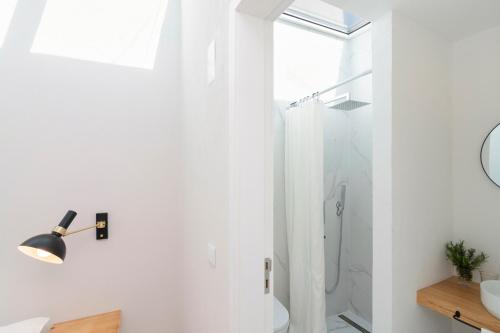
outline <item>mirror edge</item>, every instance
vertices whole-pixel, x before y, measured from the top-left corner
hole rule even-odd
[[[497,123],[488,133],[484,139],[481,146],[480,153],[480,161],[482,169],[484,173],[487,177],[496,187],[500,188],[500,184],[499,184],[493,180],[487,171],[484,165],[483,158],[483,152],[486,142],[492,133],[498,128],[500,128],[500,123]]]

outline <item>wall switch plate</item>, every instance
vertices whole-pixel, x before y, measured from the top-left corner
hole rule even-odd
[[[207,83],[210,84],[214,81],[215,81],[216,75],[216,41],[214,40],[209,44],[207,52]]]
[[[209,263],[212,268],[216,268],[216,247],[212,244],[209,243],[208,246],[208,259]]]

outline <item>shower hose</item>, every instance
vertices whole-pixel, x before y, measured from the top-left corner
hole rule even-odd
[[[330,289],[325,283],[325,290],[326,294],[331,294],[335,292],[339,284],[340,280],[340,268],[342,252],[343,234],[343,214],[344,208],[341,202],[339,200],[336,205],[337,208],[336,215],[340,217],[340,230],[338,250],[337,260],[337,264],[336,279],[334,284]],[[326,208],[325,210],[326,201],[324,201],[324,208],[323,206],[324,213],[324,217],[326,220],[326,214],[325,216]]]

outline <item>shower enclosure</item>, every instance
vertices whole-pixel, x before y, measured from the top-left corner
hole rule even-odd
[[[354,37],[343,40],[335,37],[324,37],[325,52],[331,52],[320,60],[314,48],[307,52],[307,42],[319,37],[312,31],[302,31],[305,50],[298,55],[295,44],[300,35],[298,31],[293,32],[294,44],[286,49],[286,34],[280,34],[280,29],[293,29],[278,27],[275,36],[275,50],[275,89],[277,96],[274,120],[275,132],[274,155],[274,245],[275,270],[274,275],[275,295],[290,311],[299,296],[293,290],[297,284],[293,267],[299,259],[292,245],[297,241],[291,233],[290,221],[293,220],[290,196],[297,197],[297,189],[292,190],[285,170],[295,167],[285,153],[290,150],[288,112],[299,106],[318,100],[322,108],[322,161],[321,172],[323,192],[321,215],[323,223],[322,232],[324,292],[325,312],[324,317],[327,331],[341,333],[370,332],[372,315],[372,112],[371,34],[368,29]],[[318,66],[331,74],[328,85],[324,75],[319,79],[314,80],[315,70]],[[310,95],[309,101],[299,100],[294,104],[297,98]],[[309,224],[311,220],[307,218],[297,223]],[[303,73],[309,69],[312,76],[306,77]],[[297,64],[290,63],[289,55],[296,60]],[[306,94],[297,96],[298,92],[307,90]],[[315,174],[309,170],[303,176]],[[303,229],[314,234],[315,229]],[[307,275],[302,274],[300,278],[308,280]],[[291,325],[295,319],[291,311]],[[314,253],[305,248],[305,254]],[[323,42],[315,39],[316,46]],[[296,329],[291,332],[306,333]],[[290,69],[298,71],[290,74]],[[301,126],[299,121],[294,126]]]

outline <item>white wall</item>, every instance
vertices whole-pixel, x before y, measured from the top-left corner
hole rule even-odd
[[[170,0],[155,67],[152,71],[32,54],[29,50],[44,2],[20,0],[7,41],[0,50],[0,181],[0,218],[3,230],[0,234],[0,257],[2,264],[0,276],[0,325],[32,316],[49,316],[56,322],[120,308],[123,312],[123,333],[178,331],[176,324],[178,315],[177,294],[179,262],[178,249],[179,203],[178,199],[180,146],[179,91],[180,1]],[[110,213],[110,240],[97,242],[92,231],[66,238],[68,250],[66,261],[61,267],[45,264],[22,255],[15,248],[20,242],[35,234],[49,232],[69,208],[79,212],[72,229],[95,224],[95,213],[105,211]]]
[[[373,81],[373,199],[373,299],[372,312],[373,320],[372,327],[374,332],[392,332],[392,293],[392,212],[392,81],[392,51],[393,47],[392,32],[392,12],[372,22]]]
[[[487,178],[482,169],[479,156],[482,143],[489,131],[500,122],[500,115],[498,105],[498,88],[500,84],[500,46],[498,42],[500,35],[500,26],[457,42],[453,48],[453,191],[454,239],[463,239],[467,242],[468,246],[483,250],[490,255],[488,263],[484,265],[484,269],[496,272],[500,272],[499,242],[497,236],[500,232],[500,212],[497,207],[500,199],[500,189]]]
[[[450,239],[452,231],[451,196],[451,103],[450,92],[451,88],[450,75],[451,46],[443,39],[401,15],[394,12],[392,32],[393,36],[392,101],[392,153],[393,241],[393,331],[413,333],[428,332],[442,333],[450,331],[451,325],[448,319],[417,306],[415,299],[417,290],[448,277],[451,272],[444,256],[444,244]]]
[[[500,232],[500,212],[497,205],[500,200],[500,189],[489,180],[482,170],[479,157],[482,142],[490,130],[500,122],[500,115],[498,105],[498,88],[500,84],[500,27],[496,27],[457,42],[453,47],[452,67],[453,87],[452,93],[453,101],[453,206],[454,228],[453,238],[457,240],[464,239],[467,245],[486,252],[490,257],[488,261],[483,267],[486,271],[500,272],[500,251],[498,239]],[[473,330],[459,326],[465,333]]]
[[[492,256],[483,269],[500,272],[497,241],[499,212],[494,208],[500,197],[500,191],[483,173],[479,159],[480,147],[485,136],[499,121],[496,99],[500,70],[500,49],[498,45],[500,27],[486,31],[451,45],[434,32],[423,29],[400,14],[395,13],[382,18],[374,23],[374,108],[375,113],[374,144],[374,243],[374,302],[380,306],[374,306],[374,331],[437,332],[450,332],[452,325],[454,332],[472,332],[471,329],[417,306],[415,302],[415,290],[450,276],[449,265],[443,258],[443,244],[450,239],[465,239],[469,245],[485,251]],[[383,279],[384,269],[381,258],[381,241],[390,245],[382,217],[389,221],[393,214],[392,256],[393,266],[392,270],[393,288],[388,290],[390,275]],[[390,73],[387,66],[391,47],[392,53],[392,85],[381,77]],[[384,292],[392,293],[392,304],[379,302]],[[389,188],[384,188],[384,182],[392,189],[392,203],[383,201]],[[392,140],[384,128],[392,121]],[[384,86],[389,83],[392,87],[390,94],[384,94]],[[391,120],[384,119],[387,110],[392,114]],[[388,24],[393,35],[391,46]],[[392,177],[386,175],[393,167]],[[392,308],[390,315],[385,310]],[[385,163],[391,159],[391,166]],[[388,151],[389,140],[392,148]]]
[[[182,176],[183,185],[182,202],[183,219],[178,222],[181,227],[180,241],[183,255],[179,258],[178,263],[181,298],[180,311],[181,326],[179,332],[228,332],[230,323],[229,310],[229,217],[228,213],[229,197],[229,171],[228,96],[228,1],[222,0],[205,1],[191,0],[182,0],[182,7],[182,125],[182,151],[183,155]],[[216,53],[217,61],[215,81],[209,85],[207,81],[207,51],[209,44],[216,39]],[[207,247],[208,242],[217,247],[217,267],[213,268],[208,264]]]

